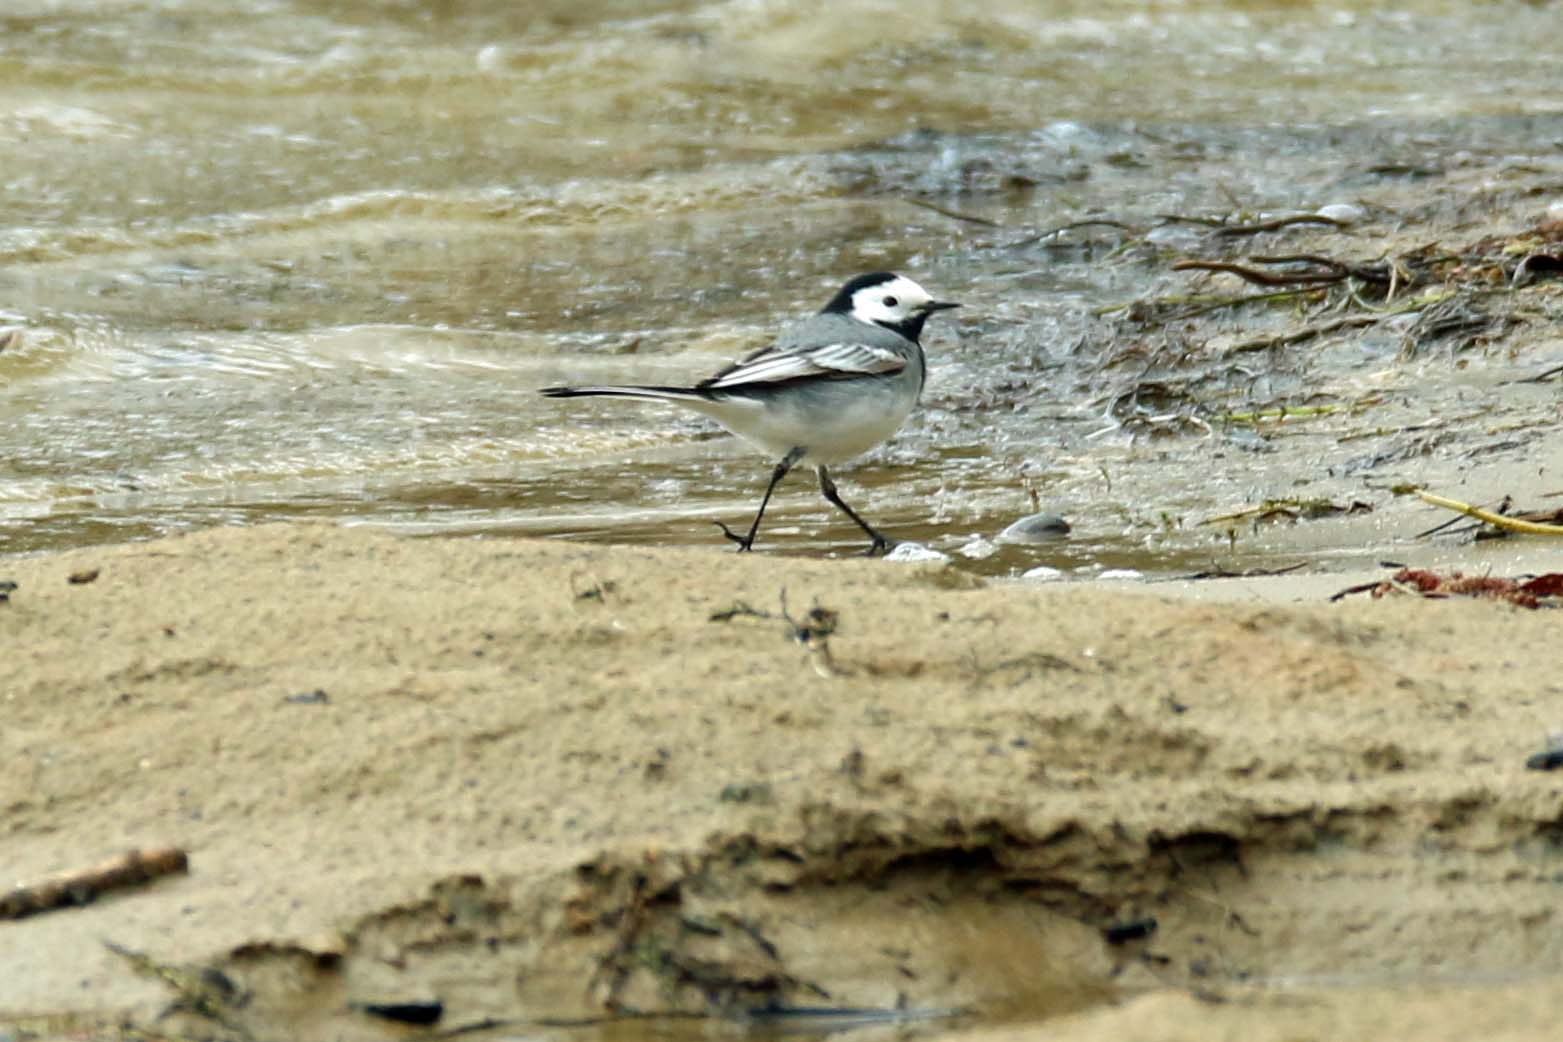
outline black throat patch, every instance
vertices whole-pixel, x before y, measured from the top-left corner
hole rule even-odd
[[[920,342],[920,336],[925,323],[929,316],[928,312],[919,311],[910,318],[900,323],[878,321],[874,323],[901,335],[912,342]]]

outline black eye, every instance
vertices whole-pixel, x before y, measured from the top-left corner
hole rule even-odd
[[[898,301],[896,297],[892,296],[885,296],[882,301],[883,305],[890,308],[894,308],[898,305]]]

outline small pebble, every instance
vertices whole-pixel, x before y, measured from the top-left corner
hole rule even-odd
[[[490,74],[503,71],[507,63],[507,57],[504,49],[496,44],[490,44],[481,48],[476,55],[475,65],[481,71]]]
[[[1545,749],[1528,757],[1524,765],[1529,769],[1536,770],[1553,770],[1563,767],[1563,734],[1555,732],[1548,735]]]
[[[946,561],[951,560],[948,555],[917,542],[903,542],[898,544],[884,557],[886,561],[913,562]]]
[[[1135,569],[1108,569],[1100,573],[1097,578],[1103,580],[1140,580],[1144,578],[1143,572]]]
[[[430,1001],[398,1001],[379,1003],[363,1003],[360,1008],[366,1013],[381,1018],[411,1025],[426,1026],[431,1025],[439,1021],[443,1013],[443,1003],[437,1000]]]
[[[1528,769],[1537,770],[1552,770],[1563,767],[1563,750],[1548,750],[1534,754],[1527,758],[1525,765]]]
[[[977,534],[955,551],[962,556],[974,560],[981,560],[992,556],[998,552],[999,548],[995,543]]]
[[[731,783],[723,787],[718,796],[719,802],[769,804],[774,801],[773,789],[768,782],[749,782]]]
[[[1053,581],[1063,578],[1064,572],[1060,569],[1048,566],[1037,566],[1025,572],[1020,576],[1023,580],[1046,581]]]
[[[1052,541],[1066,536],[1071,530],[1069,523],[1059,515],[1045,512],[1040,512],[1022,518],[1009,525],[995,537],[995,542],[1011,544],[1032,544]]]
[[[285,696],[284,701],[293,704],[329,704],[330,700],[327,692],[322,689],[316,689],[312,691]]]
[[[1330,219],[1344,225],[1350,225],[1360,222],[1367,214],[1362,207],[1352,203],[1333,203],[1321,207],[1315,212],[1318,216]]]
[[[1132,941],[1146,939],[1156,932],[1159,923],[1153,916],[1147,916],[1140,918],[1112,924],[1102,928],[1103,937],[1109,944],[1118,945]]]

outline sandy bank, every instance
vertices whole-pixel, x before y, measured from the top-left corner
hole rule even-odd
[[[386,1037],[406,1030],[363,1007],[412,1003],[439,1014],[437,1027],[597,1018],[613,1012],[732,1012],[767,1007],[967,1008],[990,1017],[1068,1015],[1047,1027],[1053,1038],[1383,1037],[1397,1007],[1424,1024],[1417,1037],[1549,1037],[1563,1007],[1563,936],[1556,919],[1563,868],[1563,774],[1525,770],[1524,760],[1563,717],[1558,615],[1480,603],[1380,601],[1283,605],[1208,603],[1077,587],[988,586],[937,568],[514,541],[412,541],[322,526],[265,526],[4,562],[18,589],[0,611],[4,719],[0,805],[7,883],[85,865],[124,848],[173,844],[189,850],[190,873],[80,908],[0,924],[0,1012],[158,1015],[172,993],[103,948],[107,938],[169,964],[205,966],[217,1033],[271,1038]],[[1108,945],[1102,928],[1152,916],[1159,927],[1147,941]]]

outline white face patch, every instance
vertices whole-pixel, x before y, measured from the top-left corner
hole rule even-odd
[[[922,287],[905,277],[898,276],[892,280],[858,290],[852,297],[851,317],[863,322],[895,326],[911,320],[933,299]]]

